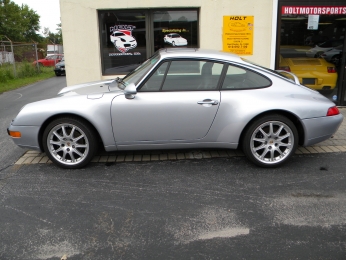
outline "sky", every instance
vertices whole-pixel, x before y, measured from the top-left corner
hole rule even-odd
[[[40,17],[40,34],[42,34],[43,30],[44,27],[48,27],[51,32],[56,33],[57,24],[61,23],[60,18],[60,9],[59,0],[10,0],[20,6],[23,4],[25,4],[29,6],[29,8],[33,9]]]

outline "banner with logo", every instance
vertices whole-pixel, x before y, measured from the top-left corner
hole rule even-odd
[[[254,23],[254,16],[223,16],[223,51],[231,52],[240,55],[253,55],[253,45]]]

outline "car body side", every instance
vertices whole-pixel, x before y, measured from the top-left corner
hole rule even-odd
[[[266,114],[282,114],[288,117],[296,124],[300,134],[300,145],[310,145],[326,139],[336,132],[342,120],[342,115],[326,117],[326,112],[332,104],[318,93],[301,86],[279,80],[272,77],[274,85],[266,88],[243,90],[221,90],[221,103],[214,120],[208,132],[203,138],[195,140],[160,140],[148,142],[144,141],[135,141],[126,145],[117,145],[123,141],[117,139],[117,133],[112,130],[112,121],[117,116],[111,113],[112,102],[117,98],[126,98],[123,90],[109,91],[109,81],[105,81],[94,87],[95,89],[88,94],[78,93],[79,89],[76,87],[58,97],[29,104],[19,113],[10,126],[10,130],[14,131],[19,130],[23,133],[29,134],[18,139],[14,138],[14,142],[19,146],[33,149],[42,150],[42,135],[45,127],[52,120],[58,116],[73,116],[81,118],[93,126],[99,135],[106,151],[137,149],[145,149],[200,148],[204,147],[217,148],[237,148],[241,139],[242,132],[246,126],[259,116]],[[327,127],[320,127],[308,132],[309,126],[314,125],[317,120]],[[175,109],[176,105],[173,99],[167,106],[168,109]],[[279,84],[287,84],[292,88],[283,88]],[[314,106],[316,101],[320,103],[319,107]],[[101,92],[95,90],[98,88],[103,88]],[[136,97],[132,100],[127,102],[136,102]],[[136,94],[140,99],[141,91]],[[50,108],[42,111],[41,107]],[[282,100],[278,105],[277,99]],[[33,141],[32,136],[37,136]],[[321,101],[325,103],[325,105],[321,105]],[[155,98],[154,92],[151,97]],[[120,124],[123,122],[115,122]]]

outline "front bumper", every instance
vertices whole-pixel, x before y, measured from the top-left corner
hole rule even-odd
[[[42,151],[39,144],[39,127],[37,126],[15,126],[11,125],[7,128],[7,132],[10,136],[10,131],[20,132],[22,137],[18,138],[14,138],[12,137],[13,142],[20,147],[24,148],[28,148],[36,150]]]

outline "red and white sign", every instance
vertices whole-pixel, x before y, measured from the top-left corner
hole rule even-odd
[[[282,6],[282,14],[287,15],[297,14],[298,15],[346,15],[346,6]]]

